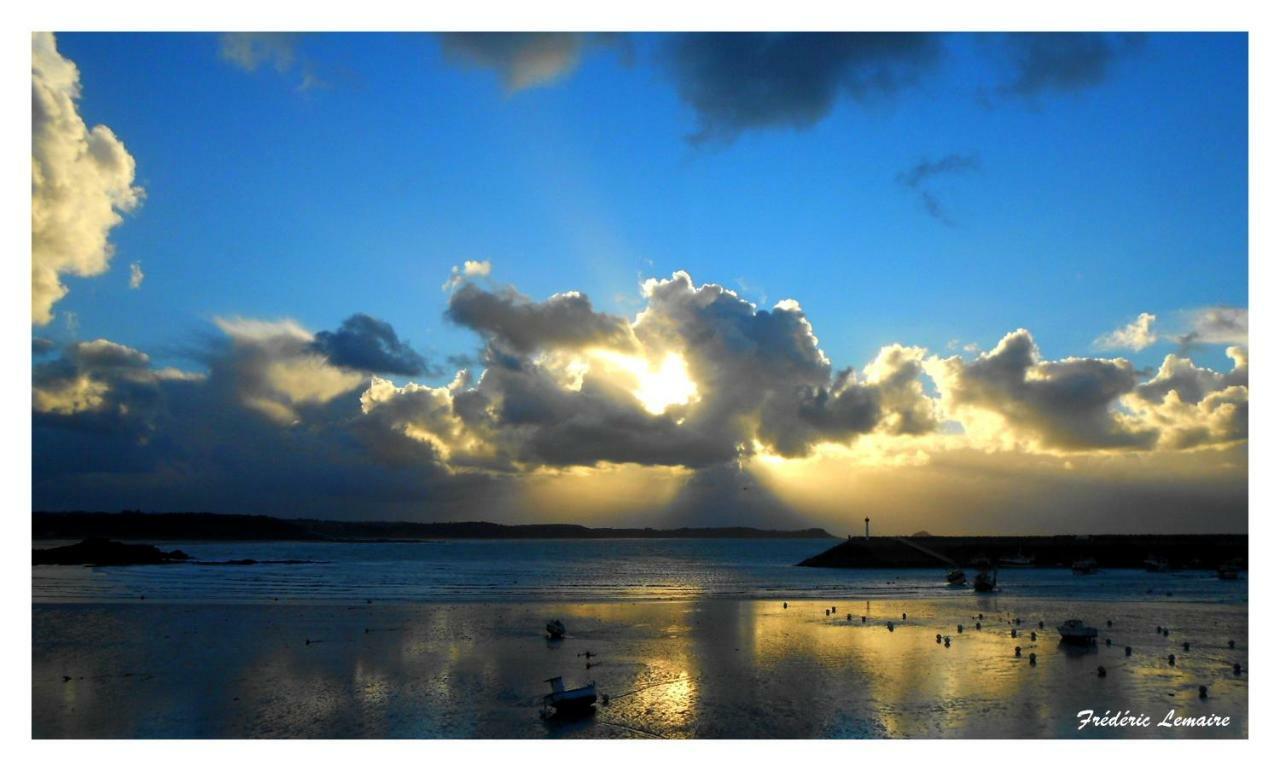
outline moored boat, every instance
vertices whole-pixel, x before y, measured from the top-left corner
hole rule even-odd
[[[997,580],[995,572],[983,569],[973,578],[973,587],[976,592],[994,592],[997,587]]]
[[[558,676],[544,681],[550,684],[552,692],[543,697],[543,706],[554,710],[556,714],[563,714],[583,711],[594,705],[597,699],[596,685],[594,681],[575,689],[565,689],[562,677]]]
[[[956,568],[948,572],[946,576],[946,580],[949,586],[954,587],[963,587],[967,582],[967,578],[965,573],[962,569]]]
[[[1167,561],[1150,555],[1143,563],[1144,569],[1148,572],[1167,572],[1169,568]]]
[[[1096,628],[1087,625],[1079,619],[1071,619],[1060,624],[1057,628],[1063,642],[1088,645],[1096,643],[1098,632]]]
[[[1239,577],[1239,565],[1235,563],[1227,563],[1217,567],[1217,575],[1220,580],[1237,580]]]
[[[1034,557],[1025,555],[1020,550],[1017,554],[1010,556],[999,557],[999,563],[1008,567],[1030,567],[1034,565]]]

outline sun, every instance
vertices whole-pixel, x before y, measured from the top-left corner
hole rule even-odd
[[[675,352],[668,352],[655,367],[648,358],[628,355],[605,349],[598,349],[592,353],[605,367],[626,374],[632,382],[632,393],[648,413],[661,416],[671,406],[688,404],[697,400],[699,396],[697,386],[689,374],[687,364],[683,357]]]

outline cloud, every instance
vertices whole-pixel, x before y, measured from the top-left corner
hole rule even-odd
[[[271,31],[267,32],[231,32],[218,34],[219,57],[249,74],[268,68],[279,75],[296,78],[296,90],[302,92],[328,86],[329,75],[321,77],[313,60],[304,54],[301,42],[305,33]]]
[[[596,346],[628,348],[634,343],[626,319],[596,312],[586,296],[577,292],[567,292],[555,295],[544,302],[536,302],[510,288],[490,293],[467,282],[450,296],[446,316],[451,321],[481,333],[500,350],[520,354],[528,354],[540,348],[578,348]]]
[[[129,265],[130,270],[129,283],[130,289],[136,290],[140,288],[145,278],[140,262],[135,261]]]
[[[924,366],[940,390],[943,414],[962,423],[967,436],[976,446],[1021,447],[1051,452],[1178,449],[1229,444],[1247,439],[1248,357],[1244,348],[1227,349],[1235,367],[1226,375],[1197,367],[1189,360],[1169,355],[1153,379],[1142,383],[1131,362],[1123,359],[1068,358],[1051,361],[1043,360],[1030,332],[1020,330],[1007,334],[994,349],[967,363],[958,357],[928,359]]]
[[[238,318],[219,318],[214,322],[226,336],[233,355],[217,356],[220,366],[226,367],[225,379],[234,384],[235,393],[243,405],[259,411],[279,423],[290,424],[300,421],[302,410],[323,405],[341,395],[352,392],[367,380],[364,374],[333,365],[326,355],[317,351],[313,335],[291,320],[269,321]]]
[[[297,50],[298,34],[289,32],[229,32],[218,35],[219,56],[248,72],[257,71],[261,66],[268,65],[282,73],[292,68],[297,60]]]
[[[193,374],[174,369],[152,369],[148,354],[102,338],[91,341],[74,343],[65,348],[58,359],[42,362],[33,367],[32,393],[35,422],[93,432],[143,432],[153,424],[158,405],[160,385],[166,381],[184,381],[199,378]]]
[[[461,267],[456,265],[452,267],[449,279],[442,286],[442,290],[449,293],[470,279],[490,277],[492,270],[492,263],[487,260],[466,260]]]
[[[467,474],[446,472],[420,444],[390,463],[389,434],[377,434],[380,445],[371,447],[355,389],[305,389],[308,368],[323,366],[323,358],[313,356],[311,365],[298,362],[305,336],[286,322],[237,321],[197,355],[207,372],[197,374],[158,368],[142,353],[106,340],[72,346],[48,366],[38,365],[33,378],[33,488],[37,507],[58,508],[247,511],[289,516],[423,515],[423,501],[434,500],[433,510],[464,514],[460,501],[475,502],[477,482],[492,495],[508,486],[500,478],[479,480]],[[292,413],[293,420],[281,420],[282,408]],[[263,407],[264,398],[284,407]],[[357,376],[355,387],[367,381]]]
[[[111,230],[122,222],[122,215],[134,210],[142,202],[143,190],[134,184],[136,162],[110,128],[100,125],[89,128],[79,114],[80,80],[76,65],[59,54],[53,33],[37,32],[32,35],[32,323],[43,326],[53,320],[53,305],[69,292],[60,279],[64,274],[85,277],[100,275],[108,269],[114,250],[108,239]]]
[[[850,369],[834,375],[798,302],[784,301],[764,312],[718,284],[697,286],[686,273],[676,273],[669,279],[647,281],[643,288],[648,305],[632,322],[595,311],[585,295],[565,292],[539,304],[509,289],[489,292],[467,283],[452,296],[448,317],[483,335],[485,370],[474,384],[465,370],[449,387],[401,386],[377,379],[361,398],[365,416],[402,435],[420,441],[452,467],[500,469],[558,468],[620,463],[695,468],[733,462],[760,449],[788,456],[802,455],[822,441],[843,442],[867,433],[919,434],[934,428],[932,405],[921,385],[923,350],[890,345],[858,376]]]
[[[317,332],[310,348],[324,355],[332,365],[361,371],[410,376],[427,374],[427,361],[406,342],[399,338],[390,324],[361,312],[347,318],[337,330]]]
[[[1095,347],[1104,350],[1116,350],[1125,349],[1135,351],[1141,351],[1157,342],[1158,338],[1154,330],[1157,319],[1155,314],[1143,312],[1133,321],[1126,325],[1101,336],[1094,343]]]
[[[1248,313],[1246,308],[1219,306],[1195,310],[1185,314],[1185,323],[1190,327],[1188,331],[1174,336],[1174,340],[1178,343],[1184,353],[1194,346],[1202,344],[1224,344],[1244,346],[1248,344]]]
[[[976,171],[979,167],[979,160],[976,154],[965,155],[951,154],[935,160],[924,159],[911,168],[899,173],[897,181],[918,194],[925,209],[930,216],[946,224],[952,224],[935,193],[926,184],[938,176]]]
[[[1000,93],[1030,99],[1052,92],[1063,93],[1078,92],[1105,82],[1111,75],[1117,62],[1141,49],[1145,39],[1143,35],[1132,33],[1060,32],[1039,32],[1035,33],[1012,33],[1001,36],[1004,57],[1011,72],[1009,78],[999,88]]]
[[[1230,347],[1226,351],[1234,366],[1228,373],[1220,373],[1196,366],[1190,360],[1172,355],[1167,356],[1156,375],[1149,381],[1140,385],[1126,400],[1126,406],[1143,421],[1160,429],[1162,447],[1178,450],[1207,445],[1218,445],[1242,442],[1248,437],[1248,353],[1243,347]]]
[[[651,506],[618,505],[672,524],[783,517],[796,496],[819,496],[830,487],[819,478],[800,489],[785,481],[836,458],[845,477],[884,468],[925,469],[976,456],[999,456],[1033,481],[1038,468],[1052,467],[1061,483],[1064,454],[1084,468],[1102,456],[1152,458],[1114,473],[1175,467],[1182,452],[1239,464],[1240,454],[1221,455],[1247,441],[1248,355],[1243,347],[1229,348],[1233,369],[1220,373],[1172,356],[1146,382],[1126,359],[1043,359],[1029,332],[1017,329],[976,359],[940,358],[920,347],[888,343],[865,366],[834,368],[801,304],[789,299],[762,309],[718,284],[698,284],[684,271],[642,283],[643,309],[630,320],[599,311],[580,293],[562,293],[537,302],[510,288],[483,290],[467,282],[451,296],[450,317],[478,332],[480,356],[444,386],[394,382],[374,373],[404,364],[407,344],[384,322],[356,313],[335,331],[313,334],[292,320],[221,318],[205,344],[188,353],[200,372],[158,366],[145,352],[104,339],[61,347],[33,342],[33,392],[33,480],[37,506],[144,507],[234,510],[296,515],[440,518],[550,516],[557,497],[587,489],[598,506],[611,480],[631,479],[629,490],[652,489]],[[962,464],[928,489],[987,501]],[[1214,487],[1206,501],[1237,500],[1229,487]],[[772,480],[780,486],[753,492],[753,480]],[[1164,500],[1146,488],[1130,499]]]
[[[452,61],[468,66],[491,69],[498,72],[508,93],[550,85],[577,68],[586,50],[593,46],[621,44],[621,36],[604,33],[556,32],[452,32],[439,34],[443,53]]]
[[[976,428],[989,440],[996,440],[1002,435],[1048,450],[1082,451],[1095,449],[1146,448],[1153,446],[1159,433],[1146,427],[1131,426],[1113,409],[1120,397],[1133,391],[1138,380],[1132,364],[1122,359],[1069,358],[1056,361],[1044,361],[1029,331],[1023,329],[1007,334],[994,349],[967,363],[959,357],[931,360],[926,365],[941,394],[946,413],[964,424],[966,431]],[[984,424],[983,416],[995,417],[997,425]]]
[[[937,64],[942,48],[939,36],[925,33],[699,33],[676,35],[662,53],[681,99],[696,112],[699,128],[691,138],[693,142],[730,141],[746,130],[777,127],[808,128],[826,117],[841,96],[859,102],[892,94],[912,84]]]

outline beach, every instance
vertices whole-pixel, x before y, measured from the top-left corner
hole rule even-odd
[[[1239,738],[1247,736],[1247,604],[1159,599],[1095,600],[979,595],[966,591],[935,598],[856,597],[789,600],[723,598],[612,601],[348,602],[266,601],[221,604],[148,599],[33,603],[33,735],[37,738],[937,738]],[[609,701],[581,720],[545,720],[539,710],[546,679],[562,675],[568,688],[593,681]],[[1061,647],[1055,625],[1078,617],[1100,629],[1097,648]],[[1077,728],[1083,710],[1149,716],[1149,725]],[[1226,716],[1226,726],[1162,726],[1172,710],[1175,720]],[[563,619],[569,636],[560,642],[545,640],[544,623]]]

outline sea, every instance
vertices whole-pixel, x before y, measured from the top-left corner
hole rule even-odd
[[[798,567],[797,563],[836,544],[827,539],[538,539],[534,540],[452,540],[421,542],[166,542],[160,547],[183,550],[195,560],[191,563],[119,567],[33,566],[32,599],[34,603],[136,602],[139,598],[180,603],[311,603],[564,602],[728,599],[813,599],[834,596],[868,598],[954,598],[972,590],[947,587],[942,569],[846,569]],[[1064,568],[1009,568],[999,571],[1000,596],[1019,598],[1134,601],[1150,600],[1246,604],[1247,577],[1225,582],[1208,570],[1159,572],[1113,569],[1081,577]],[[36,542],[32,546],[43,548],[67,542]],[[254,564],[211,564],[248,560]]]

